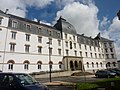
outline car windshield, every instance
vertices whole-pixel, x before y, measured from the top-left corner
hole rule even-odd
[[[35,84],[37,83],[35,79],[33,79],[30,75],[24,74],[16,74],[18,75],[14,75],[19,79],[19,81],[23,86]]]

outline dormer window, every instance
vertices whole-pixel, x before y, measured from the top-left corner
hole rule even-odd
[[[26,27],[27,30],[30,30],[31,28],[31,26],[27,24]]]
[[[16,21],[12,21],[12,26],[13,28],[17,28],[17,22]]]
[[[1,26],[2,22],[3,17],[0,17],[0,24]]]

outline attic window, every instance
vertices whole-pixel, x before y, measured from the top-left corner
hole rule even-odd
[[[27,30],[30,30],[31,26],[30,28],[30,25],[27,24],[26,27]]]
[[[0,17],[0,24],[1,26],[2,22],[3,17]]]

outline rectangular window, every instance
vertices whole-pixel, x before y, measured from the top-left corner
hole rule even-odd
[[[105,50],[106,54],[108,51],[107,47]]]
[[[91,47],[92,46],[88,46],[90,47],[90,52],[92,50]]]
[[[75,41],[75,36],[73,36],[73,40]]]
[[[30,45],[25,45],[25,52],[29,53],[29,51]]]
[[[113,48],[110,48],[110,51],[113,52]]]
[[[69,53],[69,50],[66,50],[66,54],[68,57]]]
[[[75,49],[74,54],[75,52],[75,56],[77,56],[77,51]]]
[[[17,44],[13,43],[10,43],[10,51],[15,51],[15,45]]]
[[[42,29],[38,27],[38,34],[42,33]]]
[[[27,24],[26,27],[27,30],[30,30],[31,28],[31,26]]]
[[[50,56],[52,53],[52,48],[50,46],[49,51]]]
[[[61,55],[61,49],[58,49],[58,54]]]
[[[74,43],[74,47],[76,50],[76,43]]]
[[[106,54],[106,58],[109,59],[109,54]]]
[[[92,53],[90,53],[92,59],[93,56]]]
[[[8,65],[8,69],[11,70],[13,70],[13,63],[9,63]]]
[[[52,40],[53,39],[49,38],[49,42],[52,46]]]
[[[28,65],[30,64],[26,63],[24,65],[24,69],[27,70],[29,69],[29,66]]]
[[[107,43],[104,43],[104,46],[107,47]]]
[[[85,44],[85,50],[87,50],[87,46]]]
[[[48,32],[50,37],[52,35],[52,31],[51,31]]]
[[[80,57],[82,57],[82,51],[80,51]]]
[[[13,28],[17,28],[17,22],[16,21],[12,21],[12,26]]]
[[[67,39],[67,34],[65,32],[65,39]]]
[[[79,48],[81,49],[81,44],[79,44]]]
[[[30,34],[26,34],[26,41],[30,41]]]
[[[42,43],[42,37],[38,36],[38,42],[41,43]]]
[[[95,58],[97,58],[97,54],[95,52]]]
[[[99,54],[99,58],[101,58],[101,54]]]
[[[2,22],[3,17],[0,17],[0,24],[1,26]]]
[[[12,31],[11,30],[12,35],[11,36],[12,39],[16,39],[16,32]]]
[[[111,57],[114,58],[114,54],[111,54]]]
[[[96,47],[94,47],[94,51],[96,51]]]
[[[58,40],[58,46],[61,46],[61,40]]]
[[[112,47],[112,43],[110,41],[109,46]]]
[[[85,54],[87,58],[88,56],[87,52],[86,51]]]
[[[66,45],[67,48],[68,46],[68,41],[65,41]]]
[[[38,46],[38,53],[42,53],[42,47],[40,46]]]

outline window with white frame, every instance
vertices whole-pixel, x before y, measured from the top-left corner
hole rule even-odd
[[[3,17],[0,17],[0,24],[1,26],[2,22]]]
[[[67,48],[66,50],[66,54],[68,57],[69,53],[69,50]]]
[[[11,35],[12,33],[11,38],[12,39],[16,39],[16,33],[18,32],[11,31]]]
[[[29,30],[31,29],[31,26],[28,24],[26,24],[26,29]]]
[[[24,69],[27,70],[29,69],[29,64],[28,63],[24,63]]]
[[[74,43],[74,47],[76,50],[76,43]]]
[[[25,45],[25,52],[29,53],[29,51],[30,45]]]
[[[92,66],[94,69],[94,63],[92,61]]]
[[[58,46],[61,46],[61,40],[58,40]]]
[[[77,51],[75,49],[74,54],[75,52],[75,56],[77,56]]]
[[[58,49],[58,54],[61,55],[61,49]]]
[[[12,21],[12,26],[13,28],[17,28],[17,22],[16,21]]]
[[[95,58],[97,58],[97,54],[95,52]]]
[[[79,44],[79,48],[81,49],[81,44]]]
[[[30,41],[30,34],[26,34],[26,41]]]
[[[68,47],[68,41],[65,41],[66,47]]]
[[[15,47],[16,43],[10,43],[10,51],[14,52],[15,51]]]
[[[86,65],[87,63],[87,68],[89,68],[89,63],[87,61]]]
[[[38,42],[41,43],[42,43],[42,37],[40,36],[38,36]]]
[[[42,46],[38,46],[38,53],[42,53]]]
[[[86,57],[88,57],[88,53],[86,51],[85,53]]]
[[[92,59],[93,56],[93,55],[94,54],[90,53]]]
[[[80,51],[80,57],[82,57],[82,51]]]
[[[13,63],[8,63],[8,70],[13,70]]]

